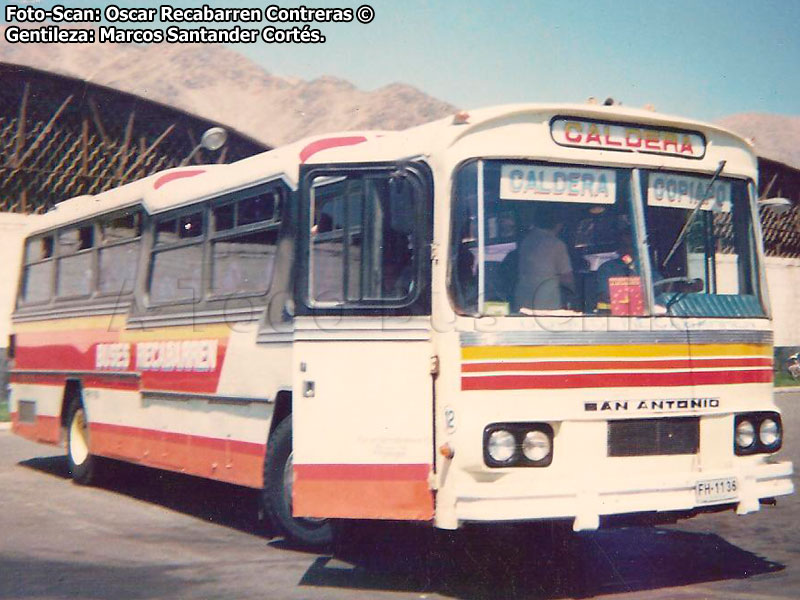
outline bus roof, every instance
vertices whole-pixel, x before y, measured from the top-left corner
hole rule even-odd
[[[55,208],[38,219],[33,230],[37,232],[86,219],[96,215],[142,203],[150,214],[155,214],[281,178],[291,189],[297,189],[300,165],[346,162],[376,162],[409,159],[445,151],[470,134],[520,121],[549,121],[556,116],[605,122],[698,131],[724,145],[744,152],[755,166],[755,153],[750,142],[723,127],[690,119],[617,105],[577,104],[512,104],[462,112],[425,124],[401,131],[350,131],[310,137],[227,165],[196,165],[169,169],[93,196],[80,196],[58,204]]]

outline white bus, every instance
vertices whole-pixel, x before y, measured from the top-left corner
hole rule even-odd
[[[793,492],[791,463],[774,460],[784,434],[772,387],[772,336],[756,197],[757,161],[749,143],[719,127],[641,110],[590,105],[510,105],[460,114],[406,131],[350,133],[310,139],[229,165],[173,169],[98,195],[68,200],[40,219],[28,238],[14,319],[13,428],[20,435],[57,444],[63,438],[75,480],[89,483],[103,456],[263,489],[264,505],[282,532],[304,543],[326,543],[331,536],[331,519],[405,519],[452,530],[465,523],[568,519],[576,531],[596,529],[604,516],[646,513],[676,517],[729,508],[740,514],[758,511],[760,502]]]

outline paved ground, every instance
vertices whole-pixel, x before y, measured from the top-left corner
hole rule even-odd
[[[394,598],[544,598],[597,597],[664,599],[794,599],[800,597],[800,494],[781,501],[778,506],[742,518],[729,513],[707,515],[669,527],[606,530],[573,538],[571,544],[530,530],[474,530],[439,536],[408,527],[385,527],[377,533],[362,532],[330,554],[314,554],[291,548],[260,530],[254,516],[256,499],[253,492],[221,484],[128,466],[115,467],[106,483],[97,489],[72,486],[58,449],[29,443],[0,430],[0,598],[98,598],[132,599],[169,598],[351,599]],[[783,454],[800,466],[800,392],[781,396],[786,427],[791,434]]]

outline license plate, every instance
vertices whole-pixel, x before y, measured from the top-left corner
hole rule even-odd
[[[715,503],[738,498],[738,483],[736,477],[726,477],[728,478],[711,479],[698,481],[695,486],[696,500],[698,504],[702,504]]]

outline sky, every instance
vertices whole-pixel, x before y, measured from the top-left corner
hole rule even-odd
[[[450,0],[371,0],[376,15],[371,23],[311,24],[326,36],[325,44],[249,44],[234,47],[273,74],[308,79],[329,75],[348,80],[361,89],[371,90],[396,82],[408,83],[433,96],[465,109],[514,102],[582,102],[592,95],[602,100],[609,96],[629,106],[652,104],[659,111],[710,120],[736,113],[756,111],[800,116],[800,0],[695,0],[643,1],[613,0]],[[298,6],[356,8],[366,1],[327,0],[299,2],[276,2],[281,7]],[[205,0],[215,7],[247,6],[264,8],[274,2]],[[118,6],[156,7],[163,2],[118,0]],[[111,2],[60,2],[69,6],[106,6]],[[201,3],[178,0],[174,6],[197,6]],[[265,21],[250,27],[263,27],[271,24]]]

